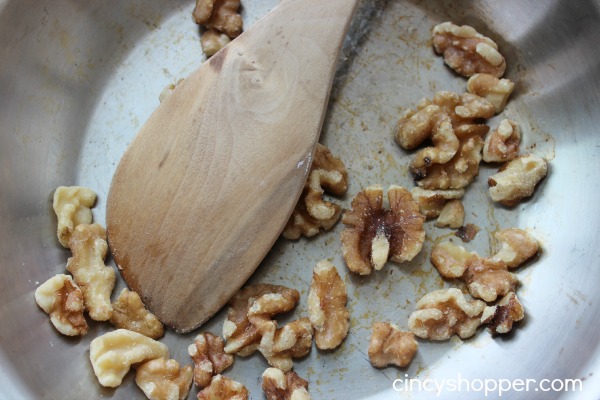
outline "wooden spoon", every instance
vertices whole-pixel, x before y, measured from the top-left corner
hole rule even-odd
[[[181,83],[155,110],[124,154],[113,178],[107,202],[107,232],[112,253],[124,279],[131,289],[139,293],[146,305],[166,325],[179,332],[187,332],[197,327],[218,311],[247,280],[278,238],[300,195],[312,161],[312,155],[320,133],[341,45],[358,0],[284,0],[275,9],[219,52]]]

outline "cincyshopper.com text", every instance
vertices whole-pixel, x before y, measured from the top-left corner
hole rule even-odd
[[[456,378],[440,379],[434,379],[426,378],[422,379],[414,378],[409,378],[405,373],[405,379],[397,379],[393,381],[393,390],[400,392],[424,392],[435,393],[436,396],[440,396],[450,393],[458,393],[475,392],[483,394],[485,396],[500,397],[511,392],[583,392],[583,379],[543,379],[539,380],[535,379],[470,379],[462,378],[459,373]]]

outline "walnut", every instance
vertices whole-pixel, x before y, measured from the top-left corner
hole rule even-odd
[[[248,390],[240,383],[224,376],[220,375],[216,375],[211,381],[209,386],[208,386],[198,393],[198,400],[248,400]]]
[[[410,168],[413,175],[426,176],[426,169],[434,164],[444,164],[450,161],[458,151],[459,145],[459,141],[455,134],[450,117],[444,113],[440,113],[433,124],[432,137],[433,147],[428,147],[419,151],[411,163]]]
[[[418,187],[414,187],[411,191],[412,198],[418,203],[420,213],[424,215],[427,220],[437,218],[443,210],[445,205],[450,201],[459,199],[464,196],[464,189],[440,190],[429,190]]]
[[[507,229],[497,233],[496,238],[501,244],[500,250],[493,257],[483,258],[473,252],[468,252],[464,247],[455,245],[450,242],[443,242],[436,245],[433,249],[431,255],[431,261],[441,275],[447,278],[458,278],[465,281],[472,296],[490,302],[515,290],[518,283],[517,277],[508,270],[511,268],[515,268],[537,253],[539,246],[536,240],[525,231],[518,229]]]
[[[465,216],[465,210],[463,204],[460,200],[450,200],[444,207],[434,225],[441,228],[446,227],[457,229],[455,228],[460,228],[463,224]]]
[[[524,317],[524,309],[514,292],[510,292],[501,299],[496,305],[485,308],[481,318],[482,323],[488,324],[488,328],[492,335],[503,334],[510,332],[512,329],[513,323],[522,320]]]
[[[416,148],[427,139],[431,136],[435,123],[441,111],[440,107],[431,103],[428,99],[423,99],[417,106],[416,110],[409,110],[404,113],[399,120],[397,125],[395,138],[398,144],[403,148],[409,150]]]
[[[342,232],[341,237],[343,257],[349,269],[353,272],[363,275],[370,274],[373,269],[380,270],[388,259],[395,262],[411,261],[420,251],[425,237],[423,226],[425,217],[419,213],[419,206],[413,199],[409,191],[402,187],[393,185],[388,188],[389,209],[383,209],[383,189],[379,184],[369,187],[358,193],[352,202],[352,209],[344,214],[342,221],[346,226]]]
[[[470,223],[460,227],[456,232],[455,230],[454,236],[460,238],[463,242],[467,243],[473,240],[477,234],[480,230],[480,229],[477,225]]]
[[[39,286],[35,292],[35,299],[37,303],[50,317],[51,322],[58,331],[64,335],[71,336],[85,335],[88,331],[88,326],[83,314],[84,310],[84,306],[83,295],[80,289],[69,275],[57,274]]]
[[[182,368],[176,360],[162,358],[158,358],[146,362],[137,368],[135,380],[138,387],[144,392],[148,399],[153,400],[185,400],[188,396],[192,380],[192,367],[188,365]]]
[[[286,373],[276,368],[267,368],[262,375],[262,387],[267,400],[310,400],[310,396],[307,390],[308,388],[308,382],[305,380],[299,377],[297,373],[293,371],[289,371]]]
[[[479,125],[478,120],[483,119],[487,119],[493,117],[495,113],[495,106],[485,98],[469,93],[464,93],[460,94],[448,91],[439,91],[435,93],[431,102],[436,105],[451,118],[455,133],[460,140],[461,132],[469,133],[470,130],[463,128],[459,128],[463,125]]]
[[[548,167],[546,161],[540,157],[530,154],[519,156],[502,166],[497,173],[489,177],[488,182],[490,187],[489,192],[492,200],[507,206],[514,206],[520,202],[524,198],[530,197],[533,193],[537,184],[546,176]]]
[[[451,68],[458,73],[464,76],[469,77],[477,73],[487,73],[499,78],[504,74],[506,67],[506,63],[504,57],[499,53],[497,44],[489,38],[482,35],[473,28],[467,25],[459,26],[449,22],[444,22],[434,27],[433,32],[433,45],[436,52],[443,54],[444,62]]]
[[[126,329],[137,332],[154,339],[161,337],[164,333],[164,329],[162,323],[151,313],[146,309],[139,295],[135,292],[130,291],[126,288],[124,288],[117,299],[112,305],[113,310],[109,321],[116,327]]]
[[[116,387],[121,384],[123,378],[129,370],[131,365],[158,358],[169,358],[169,352],[167,346],[161,343],[136,332],[123,329],[118,329],[95,338],[90,344],[90,358],[94,372],[102,386],[109,387]]]
[[[224,341],[219,337],[209,332],[205,332],[197,335],[193,343],[188,348],[188,352],[194,363],[194,380],[195,384],[202,388],[209,385],[213,376],[221,373],[226,369],[233,364],[234,356],[224,353]]]
[[[238,36],[242,32],[243,24],[242,16],[238,13],[240,6],[240,0],[196,0],[196,5],[192,15],[196,23],[209,29],[213,29],[224,33],[232,39]]]
[[[175,83],[171,83],[166,86],[162,91],[159,96],[159,102],[162,103],[175,89],[175,88],[185,80],[185,78],[181,78]]]
[[[339,196],[343,195],[347,189],[348,175],[347,170],[341,160],[333,156],[328,148],[320,144],[317,144],[310,171],[302,194],[282,234],[286,239],[297,239],[302,235],[310,237],[319,233],[320,229],[328,230],[332,228],[339,219],[342,211],[341,206],[321,199],[324,193]]]
[[[239,291],[232,299],[229,303],[230,308],[228,312],[227,318],[223,325],[223,336],[226,341],[225,352],[229,354],[236,354],[242,356],[248,356],[258,349],[261,336],[256,327],[250,321],[248,317],[249,310],[257,299],[266,294],[273,294],[280,295],[278,304],[281,308],[274,310],[270,310],[270,318],[280,312],[290,311],[295,306],[298,301],[300,296],[298,291],[277,285],[263,284],[247,286]]]
[[[55,190],[53,198],[53,208],[57,216],[58,222],[57,233],[58,239],[63,247],[68,248],[71,235],[77,225],[82,224],[90,224],[92,221],[92,214],[91,210],[96,200],[96,193],[87,188],[78,186],[69,187],[61,186]]]
[[[306,356],[310,352],[312,345],[313,329],[309,318],[301,318],[286,324],[278,329],[276,321],[266,320],[262,318],[254,321],[262,337],[258,349],[270,365],[286,372],[292,369],[293,365],[292,359]]]
[[[514,83],[507,79],[499,79],[493,75],[482,73],[477,73],[469,78],[467,85],[467,92],[483,97],[494,105],[496,114],[498,114],[503,111],[510,95],[514,88]]]
[[[368,353],[369,359],[372,365],[378,368],[382,368],[392,364],[401,367],[405,367],[409,365],[417,351],[418,345],[412,332],[403,332],[394,324],[383,322],[373,323],[372,332]]]
[[[209,29],[202,34],[200,40],[202,49],[206,56],[210,57],[215,54],[229,43],[232,40],[225,34],[217,31],[213,29]]]
[[[515,158],[519,151],[519,146],[521,138],[520,130],[517,124],[513,121],[504,118],[500,123],[497,129],[491,132],[486,137],[483,152],[483,160],[487,162],[503,162],[511,160]]]
[[[68,260],[66,268],[73,276],[83,293],[85,305],[90,317],[97,321],[105,321],[110,318],[112,311],[110,296],[115,284],[116,277],[114,269],[104,264],[104,259],[108,248],[105,229],[98,224],[84,224],[77,226],[71,236],[69,245],[73,254]]]
[[[467,300],[461,291],[455,288],[450,288],[432,292],[426,295],[416,303],[416,309],[410,316],[408,321],[409,329],[417,336],[425,339],[436,340],[445,340],[450,338],[454,334],[464,339],[472,336],[481,323],[480,317],[486,305],[483,301],[477,300]]]
[[[313,271],[313,276],[308,297],[308,312],[310,321],[315,330],[315,339],[316,345],[320,350],[329,349],[333,349],[339,346],[348,333],[349,325],[349,313],[346,307],[347,299],[347,293],[345,283],[340,277],[334,265],[324,260],[317,263]]]

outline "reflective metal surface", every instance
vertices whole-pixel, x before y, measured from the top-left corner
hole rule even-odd
[[[543,241],[543,255],[517,272],[523,283],[519,290],[528,318],[509,337],[493,339],[483,330],[471,341],[423,342],[410,368],[372,369],[366,355],[371,323],[383,319],[404,327],[417,299],[428,291],[451,284],[441,280],[427,259],[432,243],[451,232],[427,226],[428,239],[423,253],[407,266],[388,264],[382,271],[363,278],[348,275],[340,254],[339,225],[333,231],[310,240],[279,241],[251,281],[285,284],[301,291],[301,303],[290,318],[306,314],[306,298],[313,265],[322,258],[330,258],[345,278],[350,296],[351,334],[337,352],[314,351],[294,365],[299,374],[309,380],[313,399],[430,398],[433,393],[392,390],[394,379],[583,379],[583,393],[510,392],[509,398],[600,398],[599,356],[600,293],[597,289],[600,225],[598,171],[600,167],[600,113],[596,111],[600,95],[600,1],[529,0],[487,1],[384,0],[364,5],[347,45],[321,140],[345,161],[350,173],[350,188],[342,203],[346,208],[359,189],[372,183],[413,185],[407,171],[408,155],[394,144],[392,132],[400,112],[438,90],[463,91],[467,81],[451,73],[431,51],[429,32],[434,24],[447,20],[469,24],[497,40],[509,63],[506,76],[518,84],[504,115],[517,120],[525,134],[523,147],[550,160],[550,172],[532,199],[511,210],[489,204],[485,182],[494,169],[486,166],[466,194],[467,221],[478,225],[482,230],[467,247],[486,255],[493,246],[488,237],[495,230],[508,227],[527,228]],[[55,234],[56,221],[51,208],[52,191],[59,185],[86,185],[99,194],[94,220],[104,224],[105,199],[114,169],[124,149],[153,109],[164,86],[188,74],[202,59],[197,30],[190,17],[192,1],[137,0],[128,2],[0,0],[0,351],[0,399],[144,398],[130,374],[117,390],[101,388],[88,360],[90,340],[111,328],[108,324],[93,324],[88,335],[78,340],[60,336],[35,304],[33,294],[39,283],[64,270],[69,253],[58,244]],[[262,399],[259,376],[268,364],[258,355],[238,360],[225,374],[247,385],[253,399]],[[164,339],[174,358],[189,364],[187,349],[196,332],[186,335],[167,334]],[[276,4],[276,0],[246,0],[243,12],[246,27]],[[481,399],[483,391],[446,392],[443,398]],[[220,334],[224,313],[220,313],[202,328]]]

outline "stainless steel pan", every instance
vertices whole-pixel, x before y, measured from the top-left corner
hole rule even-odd
[[[506,398],[600,398],[599,360],[600,268],[599,227],[600,112],[600,1],[527,0],[485,1],[384,0],[363,4],[346,46],[321,140],[344,160],[350,172],[350,189],[341,202],[346,208],[359,189],[371,183],[413,185],[406,167],[410,156],[395,145],[392,134],[399,113],[439,90],[464,91],[466,81],[450,72],[430,48],[431,26],[446,20],[469,24],[497,40],[508,61],[507,76],[518,84],[504,114],[516,120],[524,130],[524,148],[550,159],[550,172],[532,198],[512,210],[491,205],[486,194],[486,177],[495,170],[485,166],[466,196],[467,222],[476,223],[482,230],[467,247],[485,254],[493,247],[489,237],[495,229],[510,227],[527,228],[543,241],[543,255],[518,272],[523,284],[519,291],[528,316],[509,337],[492,339],[485,330],[469,341],[452,340],[441,343],[420,342],[420,350],[409,369],[372,369],[366,355],[371,323],[382,319],[404,326],[416,300],[428,291],[451,284],[441,280],[426,256],[434,240],[451,232],[430,227],[424,252],[407,266],[388,264],[382,272],[363,278],[348,275],[341,256],[338,227],[311,240],[279,241],[251,280],[289,285],[300,290],[303,298],[294,315],[304,315],[312,267],[319,259],[330,258],[345,278],[350,294],[351,334],[337,352],[316,351],[296,363],[296,370],[309,381],[314,399],[427,398],[435,395],[424,391],[397,391],[406,379],[524,379],[582,379],[583,392],[510,391]],[[106,195],[115,166],[129,141],[157,104],[162,87],[188,74],[203,60],[196,27],[191,20],[192,1],[133,0],[128,2],[0,0],[0,370],[0,399],[144,398],[129,375],[119,389],[103,389],[97,382],[88,359],[89,341],[112,327],[94,323],[88,335],[78,340],[59,336],[32,298],[37,285],[64,269],[69,253],[57,243],[51,197],[56,186],[80,184],[95,189],[100,196],[93,217],[103,224]],[[253,399],[262,399],[259,376],[267,363],[258,355],[238,360],[226,374],[246,384]],[[188,335],[167,334],[164,339],[175,359],[189,364],[186,349],[196,332]],[[276,4],[276,0],[246,0],[243,10],[246,27]],[[444,392],[443,398],[482,398],[483,391]],[[202,328],[220,334],[223,311]]]

